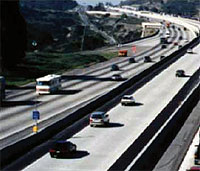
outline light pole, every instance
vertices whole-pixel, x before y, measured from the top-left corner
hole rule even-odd
[[[85,36],[86,30],[87,25],[84,25],[84,29],[83,34],[81,45],[81,51],[83,51],[84,43]]]

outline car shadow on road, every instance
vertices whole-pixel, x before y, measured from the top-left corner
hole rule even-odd
[[[90,153],[86,151],[79,150],[74,153],[69,155],[69,154],[58,157],[56,158],[59,159],[78,159],[88,156]]]
[[[22,106],[31,106],[41,103],[41,101],[4,101],[3,100],[2,107],[7,107]]]
[[[122,127],[124,126],[124,124],[111,122],[109,124],[105,125],[100,125],[93,127],[96,128],[109,128]]]
[[[53,95],[71,95],[76,94],[82,91],[83,90],[60,90],[56,91],[50,94]]]
[[[111,81],[116,82],[126,81],[127,79],[128,78],[124,78],[117,80],[115,80],[111,78]]]
[[[13,90],[35,90],[36,89],[35,85],[27,86],[22,87],[9,85],[6,85],[6,89]]]
[[[185,78],[190,77],[192,76],[189,75],[184,75],[181,77],[187,77]]]
[[[93,80],[100,81],[110,81],[110,78],[108,77],[103,78],[95,76],[87,75],[62,75],[62,80],[80,80],[89,81]]]
[[[132,103],[124,105],[125,106],[141,106],[145,104],[138,102],[134,102],[136,103]]]

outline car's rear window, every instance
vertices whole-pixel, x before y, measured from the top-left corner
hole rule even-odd
[[[123,97],[123,99],[132,99],[132,97]]]
[[[69,148],[71,144],[67,142],[68,143],[56,143],[54,147],[54,149],[68,149]]]
[[[91,117],[95,119],[101,119],[102,117],[102,115],[97,114],[93,114]]]

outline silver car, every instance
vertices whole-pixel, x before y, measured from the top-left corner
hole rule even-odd
[[[133,103],[135,103],[135,98],[134,100],[133,96],[129,95],[124,95],[121,100],[121,105],[135,104]]]
[[[90,124],[91,128],[92,126],[101,125],[108,125],[109,123],[109,116],[106,112],[96,111],[98,112],[93,112],[90,116]]]

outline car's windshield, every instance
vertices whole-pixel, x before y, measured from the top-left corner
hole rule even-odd
[[[38,80],[37,85],[50,85],[50,81],[39,81]]]
[[[104,116],[103,115],[95,114],[94,113],[91,117],[95,119],[100,119]]]

